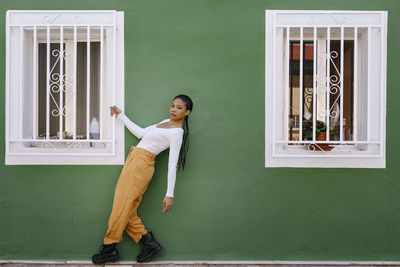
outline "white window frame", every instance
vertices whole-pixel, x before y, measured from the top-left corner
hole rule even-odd
[[[116,122],[115,117],[111,117],[109,106],[116,105],[124,110],[124,12],[113,10],[8,10],[6,16],[6,141],[5,165],[119,165],[124,164],[124,128],[122,124]],[[72,48],[79,41],[100,41],[100,63],[99,92],[100,96],[99,105],[100,135],[99,139],[91,139],[89,134],[90,118],[86,117],[86,139],[80,139],[76,134],[76,123],[71,139],[66,139],[62,133],[56,139],[50,139],[48,125],[45,138],[39,138],[37,132],[38,124],[38,43],[41,42],[38,29],[46,30],[45,41],[49,47],[50,43],[57,42],[56,35],[48,34],[53,31],[58,33],[58,43],[62,42],[67,45],[60,47],[61,55],[64,48]],[[72,82],[70,93],[75,95],[70,103],[63,102],[61,94],[58,110],[72,110],[74,115],[70,122],[76,120],[76,83]],[[76,61],[76,48],[71,54],[59,57],[59,61],[72,60],[72,68],[64,70],[60,69],[60,74],[71,75],[76,69],[74,65]],[[87,83],[86,88],[90,93],[90,64],[87,64]],[[67,120],[64,114],[58,113],[60,117],[60,127],[62,132],[62,120]],[[89,114],[90,100],[91,95],[87,94],[87,114]],[[86,28],[86,38],[82,38],[79,31]],[[87,58],[90,59],[90,48],[87,44]],[[73,31],[72,36],[63,33],[68,30]],[[47,108],[47,126],[49,123],[49,108]],[[66,81],[60,80],[60,87],[62,83],[67,88]],[[96,29],[99,36],[93,36]],[[47,81],[47,90],[49,90],[49,81]]]
[[[266,10],[265,69],[265,167],[344,167],[367,168],[386,168],[386,81],[387,27],[387,11],[293,10]],[[314,42],[321,41],[317,36],[318,29],[327,29],[327,36],[332,28],[339,29],[342,48],[345,28],[353,28],[354,34],[355,57],[354,70],[354,93],[363,97],[354,100],[355,131],[359,130],[352,141],[345,141],[341,132],[340,141],[334,142],[329,140],[316,142],[315,135],[315,118],[313,125],[313,137],[311,141],[301,139],[301,125],[299,141],[290,141],[288,136],[289,84],[289,58],[288,60],[290,33],[293,28],[299,29],[300,50],[303,48],[304,33],[306,29],[313,31],[311,38]],[[332,151],[326,151],[322,149],[314,149],[321,143],[332,145]],[[313,88],[317,88],[315,80],[315,72],[317,68],[314,62]],[[300,52],[300,77],[302,76],[302,52]],[[359,32],[354,29],[364,29],[364,33]],[[314,59],[317,48],[314,44]],[[302,78],[300,78],[300,89],[302,87]],[[340,129],[344,129],[340,120]],[[364,112],[359,112],[362,105]],[[302,104],[300,99],[300,113]],[[302,119],[300,114],[300,124]]]

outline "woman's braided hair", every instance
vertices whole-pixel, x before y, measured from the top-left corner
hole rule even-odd
[[[178,163],[180,169],[181,167],[184,171],[184,169],[186,161],[186,157],[189,146],[189,124],[188,120],[189,115],[187,115],[184,120],[183,125],[183,131],[184,129],[182,145],[180,151],[179,157],[179,161]],[[182,95],[177,95],[173,100],[177,99],[178,98],[185,102],[186,109],[192,111],[193,105],[193,103],[190,97],[186,95],[180,94]]]

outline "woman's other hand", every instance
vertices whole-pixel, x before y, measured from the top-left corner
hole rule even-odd
[[[165,197],[163,201],[163,212],[166,212],[170,210],[171,208],[172,210],[173,204],[173,198],[171,197]]]
[[[115,117],[119,117],[118,116],[121,112],[121,110],[116,106],[110,106],[111,111],[111,115],[112,117],[115,113]]]

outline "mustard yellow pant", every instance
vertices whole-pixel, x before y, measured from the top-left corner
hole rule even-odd
[[[115,190],[113,206],[111,214],[108,223],[108,229],[104,239],[104,244],[109,244],[121,242],[124,229],[130,237],[137,243],[139,242],[142,236],[147,233],[147,231],[141,220],[137,215],[137,209],[150,182],[154,172],[154,164],[156,155],[144,149],[132,146],[121,173]]]

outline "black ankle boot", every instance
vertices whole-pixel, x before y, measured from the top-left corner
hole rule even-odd
[[[100,247],[99,252],[98,254],[93,255],[92,260],[93,263],[96,264],[103,264],[108,262],[112,262],[119,261],[120,257],[118,252],[116,248],[116,243],[111,244],[107,245],[104,244]]]
[[[155,240],[153,235],[152,232],[148,232],[147,234],[143,235],[140,241],[141,245],[141,252],[142,253],[137,256],[137,262],[147,262],[151,260],[154,257],[160,254],[163,250],[159,243]]]

